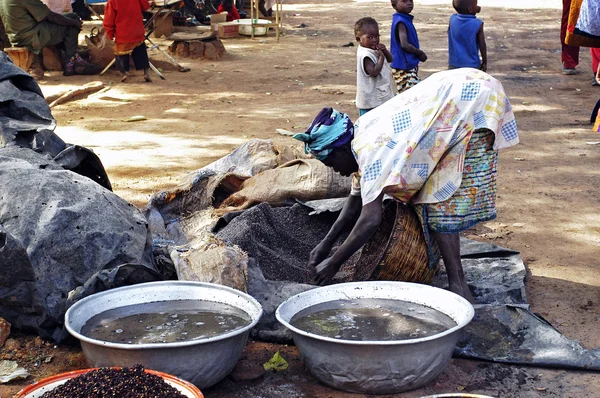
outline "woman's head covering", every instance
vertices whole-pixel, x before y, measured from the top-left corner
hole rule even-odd
[[[352,140],[354,132],[354,126],[348,115],[337,111],[331,108],[323,108],[311,124],[305,133],[295,134],[292,138],[305,142],[305,152],[312,154],[319,160],[323,160],[331,153],[332,149],[344,146]]]

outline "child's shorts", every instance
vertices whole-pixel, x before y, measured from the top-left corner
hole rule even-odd
[[[393,77],[396,84],[398,93],[401,93],[414,86],[420,82],[418,75],[418,67],[409,70],[405,70],[397,69],[392,68],[393,73]]]

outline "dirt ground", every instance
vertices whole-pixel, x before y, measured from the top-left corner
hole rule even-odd
[[[275,129],[304,130],[322,107],[331,106],[355,117],[355,54],[353,22],[367,14],[379,20],[383,41],[387,46],[392,12],[389,1],[341,0],[322,2],[295,0],[284,4],[285,34],[277,44],[273,33],[253,40],[243,37],[223,40],[228,53],[221,61],[178,60],[192,71],[180,73],[159,53],[151,52],[151,60],[164,70],[166,79],[143,84],[141,76],[120,84],[115,70],[103,76],[66,78],[56,72],[48,73],[40,83],[46,95],[96,79],[113,87],[100,98],[78,100],[52,108],[58,124],[57,132],[65,141],[93,148],[104,163],[116,193],[142,208],[152,193],[175,186],[183,175],[218,159],[251,138],[285,139]],[[582,49],[578,76],[561,75],[559,31],[561,0],[480,0],[488,47],[488,72],[502,81],[514,107],[522,143],[499,154],[498,219],[467,231],[466,236],[520,251],[528,269],[527,294],[533,311],[541,314],[568,338],[578,340],[587,348],[600,348],[600,282],[597,255],[600,243],[599,185],[600,136],[592,132],[588,117],[600,93],[600,88],[591,86],[592,74],[588,49]],[[467,392],[500,397],[593,397],[600,391],[600,375],[592,372],[535,368],[453,359],[451,365],[430,386],[397,397],[419,397],[431,394]],[[231,376],[204,393],[209,397],[352,397],[319,384],[305,371],[295,348],[251,342]],[[60,372],[85,367],[85,361],[77,346],[66,344],[59,347],[31,336],[14,333],[0,355],[0,359],[16,359],[33,374],[29,379],[0,386],[0,397],[9,397],[34,380]],[[452,10],[447,1],[417,0],[413,13],[422,48],[430,57],[420,70],[422,78],[447,67],[446,27]],[[263,374],[262,364],[279,349],[291,364],[286,372]],[[135,114],[147,117],[145,121],[123,122]],[[87,22],[86,31],[99,23]]]

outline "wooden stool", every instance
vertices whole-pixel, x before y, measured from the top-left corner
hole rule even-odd
[[[34,59],[34,54],[28,48],[24,47],[11,47],[3,49],[5,53],[6,52],[15,64],[17,66],[26,71],[28,71]]]
[[[153,22],[154,26],[154,30],[153,33],[154,37],[159,38],[164,35],[167,38],[174,32],[173,15],[171,12],[165,12],[163,11],[160,13],[165,14],[160,16]]]
[[[252,34],[251,37],[254,38],[254,27],[271,27],[275,28],[276,32],[276,39],[279,43],[280,31],[282,29],[283,21],[283,13],[282,0],[275,0],[274,9],[273,8],[274,17],[265,17],[265,19],[269,19],[272,22],[269,24],[255,24],[253,23],[256,19],[260,19],[260,13],[258,5],[260,0],[251,0],[250,9],[250,18],[252,22]]]

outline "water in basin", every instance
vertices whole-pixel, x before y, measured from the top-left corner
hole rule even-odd
[[[446,314],[426,306],[401,300],[360,298],[353,300],[337,300],[321,303],[302,310],[292,317],[290,324],[301,330],[318,335],[342,340],[365,341],[392,341],[421,338],[438,334],[457,325],[455,321]]]
[[[243,328],[251,323],[251,317],[247,313],[240,309],[227,304],[198,300],[176,300],[155,302],[125,306],[103,312],[90,318],[81,329],[81,334],[94,339],[109,342],[131,344],[167,343],[204,339],[220,335]]]

